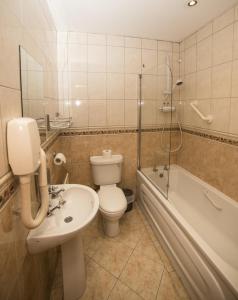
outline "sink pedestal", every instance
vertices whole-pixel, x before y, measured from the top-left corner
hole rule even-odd
[[[78,300],[83,294],[85,290],[86,286],[86,275],[84,259],[83,247],[82,238],[79,232],[76,236],[65,243],[61,245],[62,253],[62,260],[63,274],[64,296],[64,300]]]

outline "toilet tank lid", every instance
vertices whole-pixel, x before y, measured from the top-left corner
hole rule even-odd
[[[119,154],[117,155],[112,155],[111,157],[97,156],[92,156],[90,157],[90,161],[92,165],[102,165],[113,164],[122,163],[123,159],[123,156]]]

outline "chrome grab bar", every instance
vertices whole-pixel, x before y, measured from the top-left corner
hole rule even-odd
[[[222,211],[222,207],[218,206],[212,198],[210,198],[209,194],[208,196],[208,191],[204,191],[204,194],[206,198],[207,198],[214,208],[220,211]]]

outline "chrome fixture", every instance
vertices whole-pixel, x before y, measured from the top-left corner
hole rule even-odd
[[[198,4],[198,1],[196,0],[191,0],[186,4],[190,7],[192,7]]]
[[[58,188],[54,186],[50,186],[48,190],[49,191],[49,195],[51,195],[51,198],[54,199],[62,192],[65,190],[63,189],[58,189]]]

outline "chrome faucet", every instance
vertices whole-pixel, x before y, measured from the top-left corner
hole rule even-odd
[[[48,192],[49,190],[49,196],[50,194],[52,199],[58,198],[56,197],[62,192],[66,190],[64,189],[59,189],[58,191],[57,187],[53,186],[49,186]]]
[[[67,202],[61,197],[63,196],[59,195],[60,197],[58,204],[52,208],[48,210],[47,215],[49,217],[53,215],[53,211],[57,209],[61,209],[61,207]],[[61,189],[60,191],[62,191]]]

